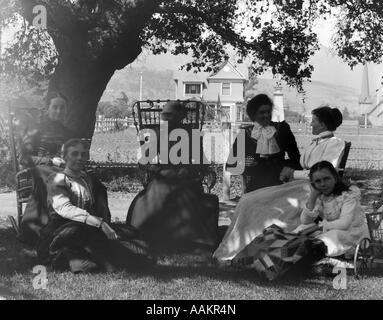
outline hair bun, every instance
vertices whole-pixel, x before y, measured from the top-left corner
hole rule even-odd
[[[334,123],[336,127],[338,127],[342,124],[343,120],[343,117],[341,111],[337,108],[332,108],[331,111],[333,118]]]

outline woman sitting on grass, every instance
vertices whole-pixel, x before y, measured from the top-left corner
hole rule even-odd
[[[70,269],[73,273],[99,271],[111,271],[119,268],[140,267],[151,264],[152,260],[147,253],[145,244],[141,241],[135,240],[136,234],[133,228],[123,228],[111,225],[111,217],[106,198],[104,194],[103,186],[99,180],[83,171],[88,155],[88,149],[82,140],[72,139],[65,143],[63,147],[63,157],[66,163],[64,171],[52,174],[48,179],[48,197],[49,221],[47,225],[42,231],[42,240],[38,249],[39,258],[56,269]]]
[[[362,211],[360,204],[360,190],[355,186],[348,187],[343,182],[332,164],[326,161],[322,161],[315,164],[310,170],[309,176],[312,188],[311,193],[305,207],[302,212],[301,217],[302,224],[295,231],[301,230],[307,227],[311,224],[319,217],[323,219],[320,223],[322,225],[323,231],[317,237],[324,242],[327,248],[327,256],[334,257],[345,254],[347,256],[353,254],[354,250],[361,239],[368,236],[368,230],[365,216]]]

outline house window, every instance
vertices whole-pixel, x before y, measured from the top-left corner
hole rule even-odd
[[[230,96],[231,94],[231,83],[229,82],[225,82],[223,83],[222,84],[222,96]]]
[[[185,84],[185,95],[193,95],[197,94],[200,95],[201,93],[201,84],[197,83],[187,83],[189,84]]]
[[[242,121],[241,113],[242,109],[241,111],[241,106],[236,106],[237,115],[236,120],[238,121]]]

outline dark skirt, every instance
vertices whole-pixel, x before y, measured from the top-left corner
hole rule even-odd
[[[39,165],[33,168],[32,172],[34,183],[34,188],[25,209],[21,220],[20,231],[22,240],[28,244],[35,246],[40,238],[41,230],[48,222],[47,196],[47,186],[46,182],[48,177],[53,173],[61,172],[63,169],[58,167],[43,165]]]
[[[197,247],[213,248],[217,245],[218,237],[218,226],[219,204],[218,197],[214,195],[204,193],[202,188],[198,181],[177,177],[170,178],[161,176],[157,176],[151,181],[146,189],[139,193],[133,201],[129,209],[127,217],[127,223],[137,228],[144,239],[149,243],[150,247],[162,252],[165,251],[183,251]]]
[[[119,236],[119,240],[108,240],[101,229],[89,226],[82,223],[74,222],[53,214],[49,222],[41,232],[41,239],[37,251],[41,263],[50,266],[56,270],[69,270],[74,273],[98,271],[112,271],[120,269],[141,269],[144,267],[152,266],[155,262],[154,257],[149,253],[149,249],[145,242],[138,238],[138,233],[136,229],[125,225],[110,224]]]
[[[283,167],[282,163],[278,157],[274,158],[266,159],[259,159],[250,166],[246,167],[243,175],[245,182],[245,193],[249,192],[266,187],[282,184],[280,180],[280,173]]]

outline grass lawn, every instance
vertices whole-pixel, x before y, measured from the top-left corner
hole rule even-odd
[[[255,271],[234,269],[228,266],[217,265],[211,258],[211,252],[201,252],[190,254],[159,257],[158,265],[150,270],[132,273],[124,272],[109,274],[83,275],[74,275],[68,272],[60,273],[48,271],[47,277],[48,281],[46,290],[35,290],[32,285],[33,279],[36,275],[32,273],[33,267],[38,264],[35,258],[29,255],[15,238],[11,229],[4,217],[0,217],[0,296],[9,299],[201,299],[205,300],[226,299],[346,299],[383,299],[383,272],[379,272],[372,276],[357,280],[351,275],[347,277],[347,290],[336,290],[333,286],[333,277],[316,276],[291,278],[273,283],[260,280]],[[363,194],[363,204],[369,206],[372,201],[382,199],[381,190],[383,176],[381,171],[368,171],[352,170],[347,173],[362,190]]]

